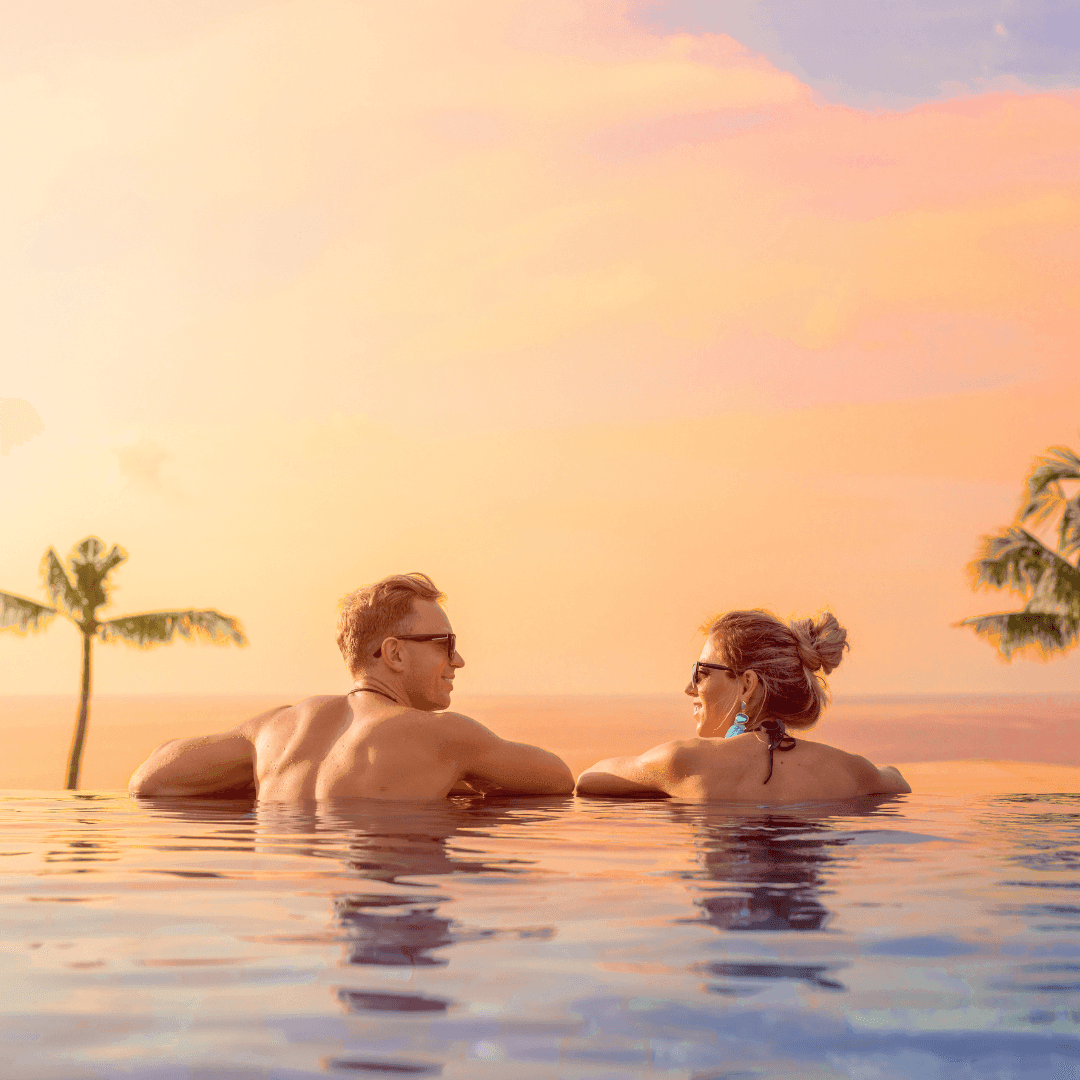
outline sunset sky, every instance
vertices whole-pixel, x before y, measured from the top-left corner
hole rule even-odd
[[[0,455],[0,589],[42,599],[39,558],[93,533],[131,553],[115,574],[114,614],[166,607],[216,607],[244,623],[248,649],[99,647],[95,686],[102,692],[336,692],[349,684],[332,639],[338,598],[391,571],[426,570],[444,590],[466,664],[458,685],[468,693],[661,692],[683,687],[702,618],[729,607],[767,606],[790,618],[829,606],[849,629],[852,651],[832,680],[837,693],[1080,690],[1080,656],[1006,663],[955,620],[1011,605],[1008,594],[972,593],[965,570],[982,536],[1012,519],[1030,463],[1051,444],[1080,445],[1080,14],[1051,0],[879,5],[827,1],[351,0],[8,1],[0,47],[0,399],[30,403],[44,427]],[[40,636],[0,635],[0,693],[68,693],[78,689],[78,634],[61,619]]]

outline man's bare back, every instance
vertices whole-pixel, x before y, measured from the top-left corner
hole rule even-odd
[[[133,775],[128,789],[137,796],[185,796],[248,792],[265,801],[289,802],[332,799],[435,800],[455,791],[518,794],[570,794],[575,782],[563,760],[543,749],[502,739],[473,719],[447,711],[455,673],[463,664],[447,616],[433,597],[406,595],[406,605],[383,637],[362,622],[371,612],[361,606],[357,634],[339,633],[339,643],[358,684],[348,695],[310,697],[299,703],[266,712],[221,733],[162,744]],[[368,590],[377,589],[421,574],[385,579]],[[363,601],[372,606],[367,590],[357,590]]]
[[[221,734],[166,743],[131,780],[133,794],[196,795],[248,789],[262,801],[292,801],[357,797],[400,800],[441,800],[458,784],[460,791],[506,791],[518,794],[570,793],[574,779],[559,758],[541,749],[503,740],[474,720],[453,712],[430,713],[359,695],[314,697],[252,718]]]

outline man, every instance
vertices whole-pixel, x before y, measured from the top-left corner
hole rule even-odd
[[[355,684],[349,694],[315,697],[270,711],[219,734],[164,743],[133,773],[128,790],[135,795],[203,795],[233,791],[254,791],[260,800],[281,801],[362,797],[389,800],[436,800],[452,792],[497,792],[509,794],[570,794],[575,782],[566,764],[554,754],[535,747],[503,740],[479,723],[463,715],[443,711],[449,705],[456,671],[464,665],[449,621],[439,602],[445,598],[425,574],[394,575],[353,592],[342,601],[337,641]]]

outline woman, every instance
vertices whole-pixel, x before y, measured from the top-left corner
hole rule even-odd
[[[831,613],[786,624],[766,611],[731,611],[702,628],[708,636],[684,693],[693,698],[698,737],[664,744],[636,757],[610,758],[597,763],[577,778],[578,794],[626,796],[655,793],[695,800],[777,805],[842,799],[874,794],[911,792],[909,786],[895,767],[877,768],[864,758],[793,735],[815,724],[827,699],[824,679],[817,672],[831,673],[843,657],[847,634]]]

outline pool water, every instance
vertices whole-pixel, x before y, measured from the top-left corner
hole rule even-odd
[[[293,809],[191,800],[134,801],[118,793],[6,793],[0,800],[4,989],[0,1033],[0,1075],[7,1080],[413,1077],[747,1080],[754,1078],[1080,1078],[1080,796],[902,797],[877,802],[771,810],[696,805],[663,800],[455,799],[433,807],[357,803]]]

